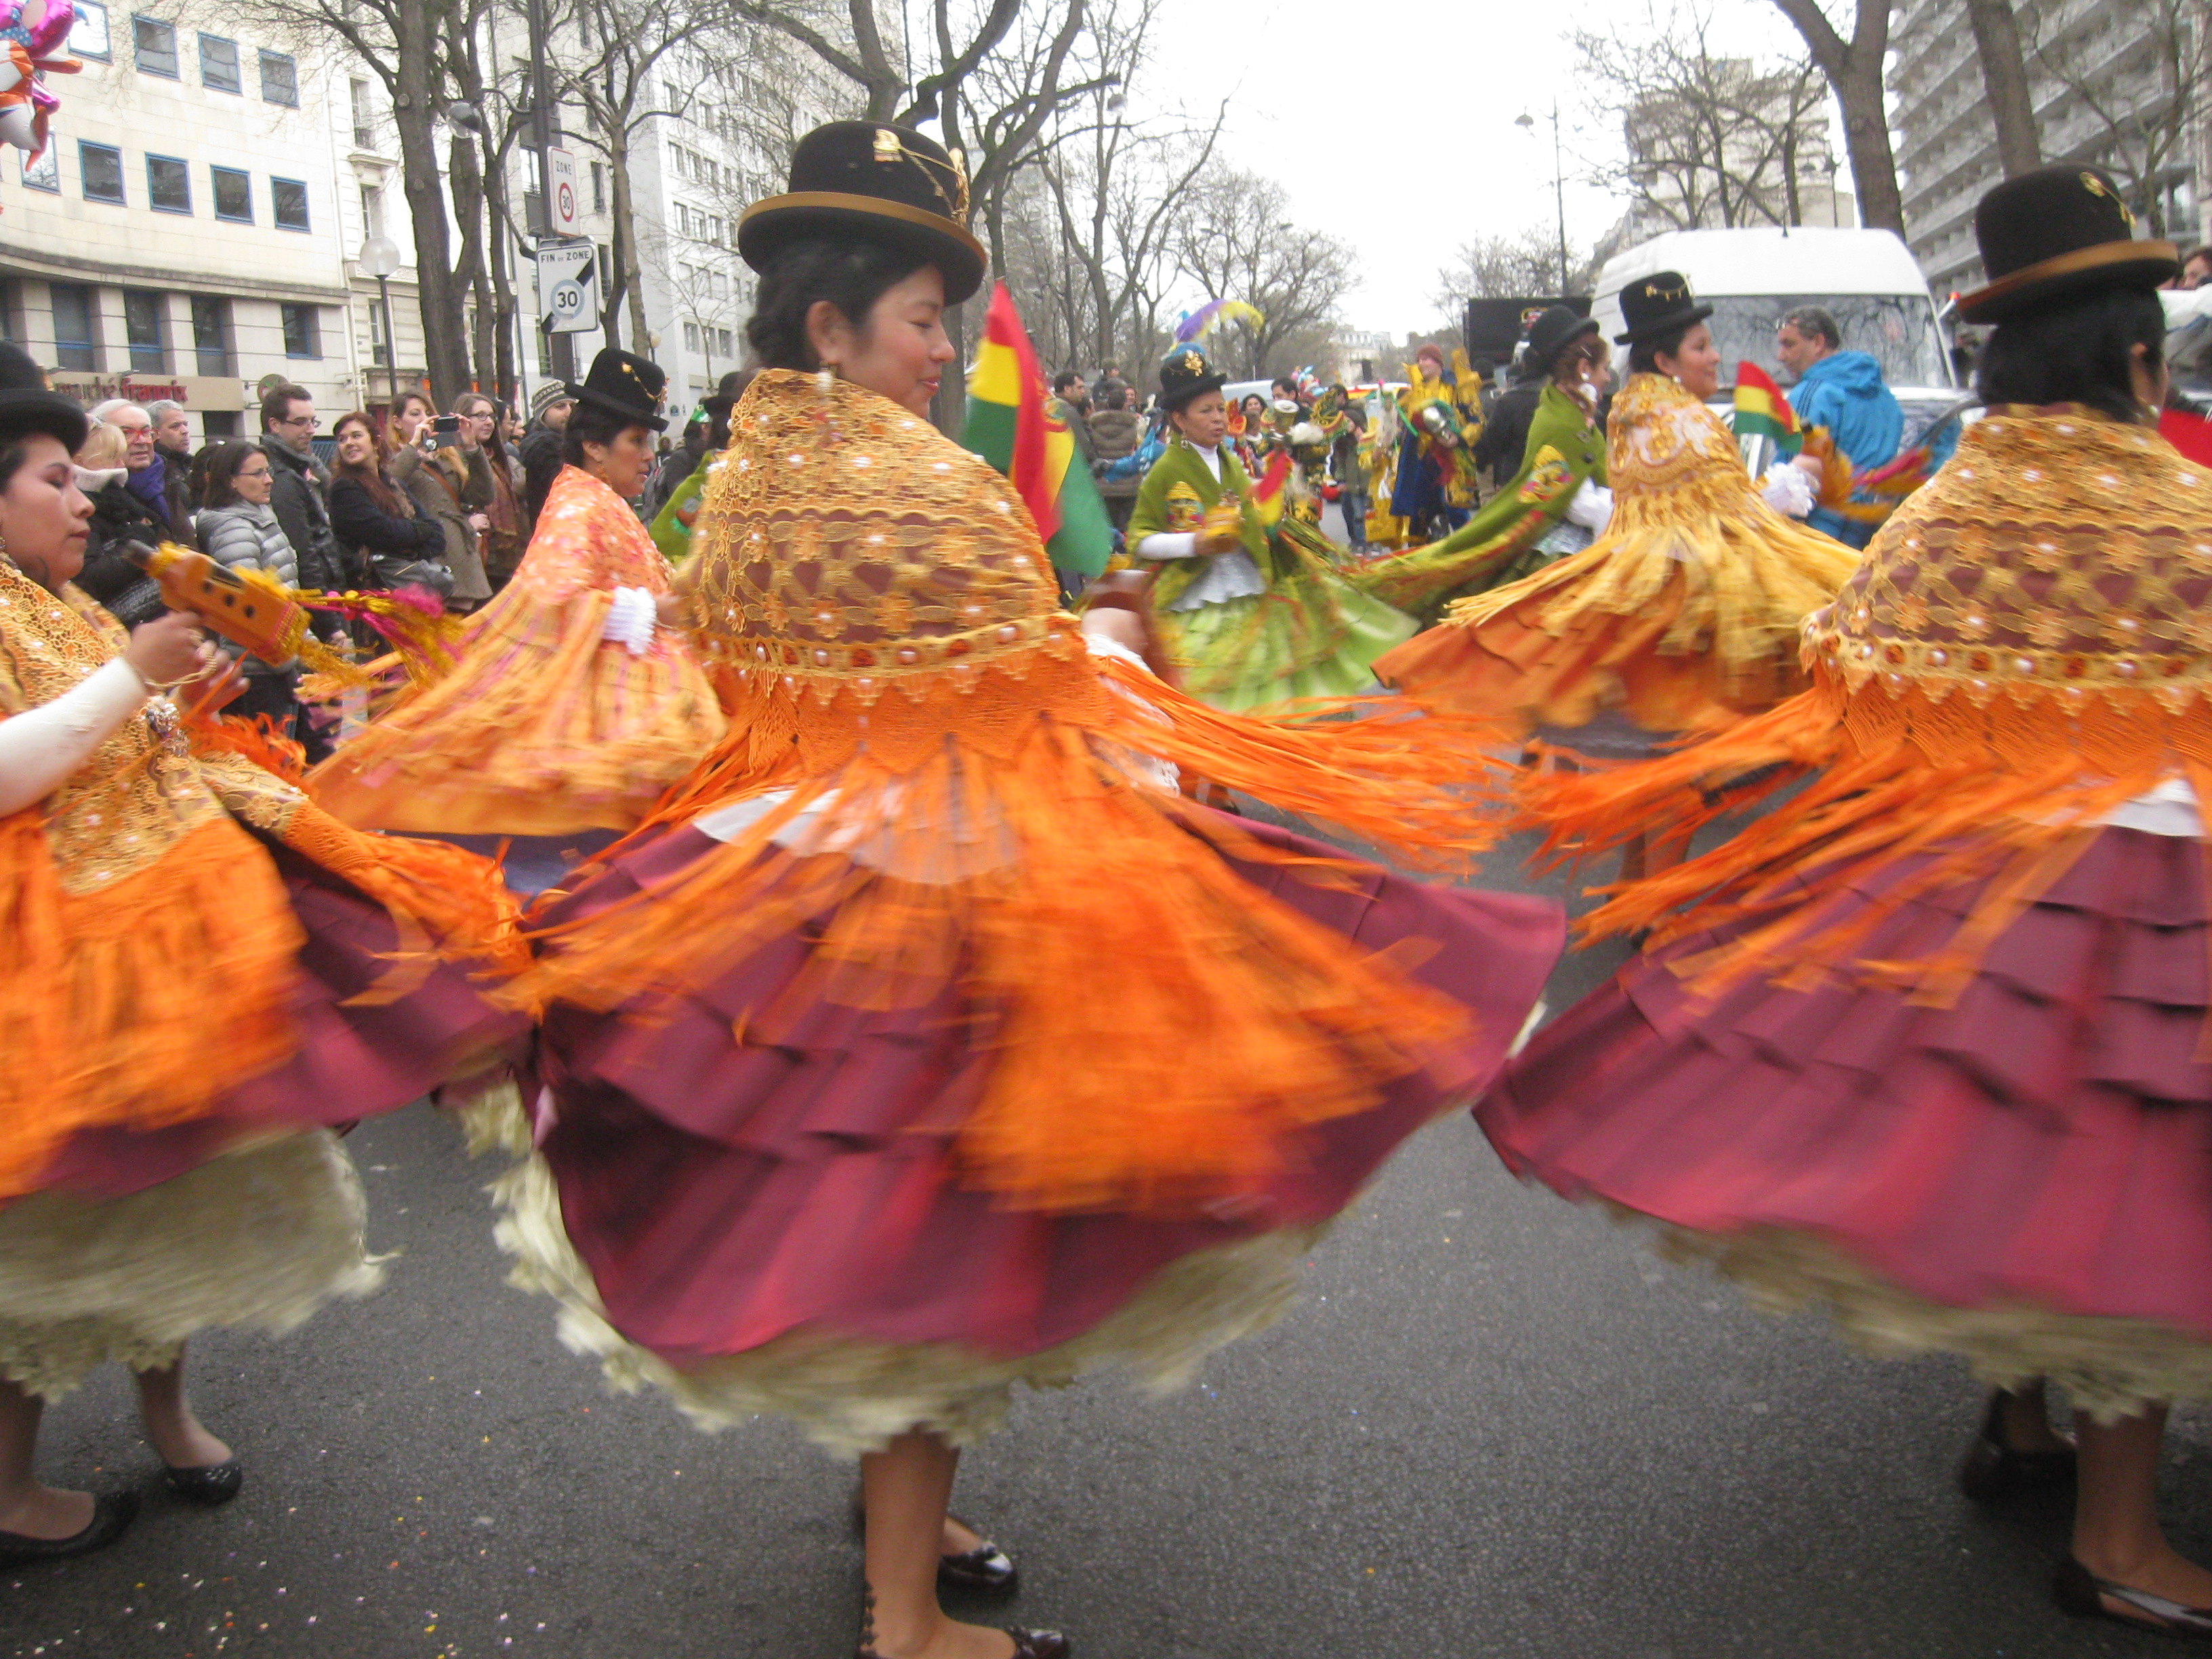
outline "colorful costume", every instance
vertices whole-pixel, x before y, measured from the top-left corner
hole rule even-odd
[[[1408,521],[1415,534],[1460,527],[1477,502],[1480,486],[1472,452],[1482,429],[1481,386],[1462,348],[1454,351],[1452,368],[1429,376],[1420,360],[1407,366],[1409,385],[1397,394],[1404,424],[1389,505],[1393,514]]]
[[[1158,757],[1294,809],[1435,854],[1470,845],[1455,741],[1386,705],[1364,720],[1260,723],[1214,714],[1126,663],[1088,655],[1021,501],[1000,475],[899,405],[852,384],[771,369],[746,394],[699,527],[698,646],[730,692],[731,736],[615,858],[548,915],[542,968],[523,988],[545,1006],[541,1155],[507,1178],[503,1240],[617,1383],[653,1380],[708,1423],[776,1409],[835,1449],[868,1449],[916,1424],[965,1443],[995,1422],[1015,1382],[1055,1385],[1103,1364],[1168,1376],[1281,1311],[1310,1243],[1401,1139],[1495,1069],[1550,966],[1559,925],[1549,905],[1413,884],[1295,836],[1218,815],[1180,796]]]
[[[401,1107],[524,1036],[524,1022],[490,1007],[469,970],[524,961],[511,907],[492,867],[457,849],[362,835],[332,820],[291,785],[220,745],[200,749],[167,698],[153,698],[120,653],[127,641],[114,621],[72,586],[55,596],[0,560],[0,732],[63,746],[110,732],[43,799],[0,818],[0,900],[8,944],[0,957],[0,1376],[52,1398],[112,1358],[143,1368],[169,1364],[189,1334],[207,1325],[291,1326],[333,1295],[362,1293],[378,1276],[362,1252],[363,1197],[349,1160],[324,1127]]]
[[[1581,727],[1615,706],[1645,732],[1663,732],[1722,725],[1769,707],[1805,684],[1796,661],[1797,630],[1803,616],[1828,599],[1858,562],[1856,553],[1784,517],[1763,501],[1726,427],[1701,402],[1663,375],[1632,374],[1612,405],[1607,467],[1614,505],[1607,532],[1585,550],[1521,580],[1453,605],[1447,621],[1395,650],[1376,666],[1383,679],[1429,706],[1497,716],[1519,726]]]
[[[1451,599],[1513,583],[1590,543],[1586,533],[1570,548],[1556,534],[1588,483],[1603,494],[1607,480],[1605,428],[1579,402],[1552,385],[1544,386],[1530,428],[1524,463],[1516,475],[1461,528],[1442,541],[1371,563],[1356,579],[1362,590],[1408,613],[1434,617]]]
[[[713,690],[675,632],[651,629],[649,598],[669,591],[668,565],[627,503],[591,473],[564,466],[550,491],[528,550],[508,586],[470,620],[459,665],[446,678],[408,695],[311,775],[311,788],[327,810],[358,826],[416,831],[544,836],[634,826],[656,798],[719,739],[724,726]],[[610,611],[636,593],[641,616],[629,643],[607,637]]]

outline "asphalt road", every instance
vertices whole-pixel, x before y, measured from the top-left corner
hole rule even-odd
[[[1008,1431],[969,1456],[957,1499],[1023,1563],[1025,1589],[1000,1616],[1066,1629],[1083,1659],[1686,1659],[1988,1656],[2039,1659],[2168,1653],[2170,1643],[2058,1615],[2045,1589],[2067,1528],[2063,1504],[1984,1515],[1956,1496],[1950,1472],[1976,1415],[1976,1392],[1956,1364],[1861,1360],[1814,1322],[1759,1316],[1701,1274],[1657,1261],[1630,1232],[1506,1176],[1468,1119],[1454,1116],[1416,1139],[1316,1255],[1305,1303],[1285,1323],[1217,1358],[1198,1386],[1160,1401],[1107,1382],[1024,1401]],[[560,1347],[549,1305],[504,1287],[483,1182],[447,1123],[422,1107],[362,1127],[350,1143],[372,1194],[374,1243],[393,1255],[386,1290],[280,1340],[215,1333],[194,1347],[200,1410],[248,1461],[246,1492],[222,1511],[188,1510],[162,1495],[113,1369],[50,1413],[43,1465],[50,1479],[144,1489],[147,1512],[110,1553],[0,1577],[0,1655],[145,1659],[530,1656],[530,1659],[842,1659],[854,1645],[860,1555],[844,1518],[851,1475],[772,1419],[703,1437],[657,1397],[608,1397],[593,1366]],[[2185,1413],[2170,1437],[2165,1509],[2180,1547],[2212,1559],[2212,1417]],[[1563,967],[1551,1000],[1559,1008],[1610,964],[1581,957]]]

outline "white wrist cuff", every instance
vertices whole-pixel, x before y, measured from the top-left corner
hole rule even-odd
[[[633,656],[642,655],[650,648],[658,613],[654,595],[644,587],[618,587],[613,590],[611,605],[603,624],[601,641],[623,645]]]

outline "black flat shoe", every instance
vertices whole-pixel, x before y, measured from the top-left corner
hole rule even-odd
[[[2187,1607],[2148,1591],[2099,1578],[2069,1554],[2055,1570],[2053,1595],[2061,1609],[2070,1616],[2102,1619],[2197,1642],[2212,1642],[2212,1608]],[[2115,1611],[2106,1601],[2119,1603],[2129,1611]]]
[[[1006,1632],[1015,1643],[1012,1659],[1069,1659],[1073,1647],[1060,1632],[1009,1627]],[[856,1650],[854,1659],[881,1659],[872,1647],[863,1646]]]
[[[1981,1426],[1960,1465],[1957,1480],[1961,1493],[1974,1502],[1989,1504],[2033,1492],[2051,1491],[2073,1483],[2076,1474],[2076,1454],[2073,1449],[2033,1452],[2014,1449],[2004,1442],[2002,1409],[2008,1396],[2002,1389],[1991,1393]]]
[[[15,1567],[89,1553],[115,1542],[138,1513],[140,1500],[136,1492],[122,1491],[97,1494],[93,1517],[80,1532],[62,1539],[45,1540],[0,1530],[0,1567]]]
[[[210,1509],[226,1504],[237,1496],[242,1486],[243,1472],[241,1461],[234,1457],[216,1465],[192,1468],[165,1467],[165,1480],[173,1492],[186,1501]]]
[[[941,1554],[937,1577],[940,1587],[995,1596],[1011,1596],[1019,1587],[1018,1567],[1001,1547],[982,1536],[981,1530],[959,1515],[948,1513],[948,1519],[977,1534],[981,1542],[972,1551]],[[856,1496],[851,1512],[855,1535],[865,1537],[865,1504]]]

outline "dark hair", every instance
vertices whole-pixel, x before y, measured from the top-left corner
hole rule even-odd
[[[589,403],[578,401],[562,433],[562,457],[565,463],[582,469],[588,465],[584,445],[588,441],[609,446],[626,430],[643,423],[626,416]]]
[[[812,372],[820,367],[806,333],[806,315],[815,302],[828,301],[856,331],[865,334],[869,313],[886,290],[930,262],[920,252],[873,243],[805,240],[780,249],[757,283],[755,311],[745,325],[745,337],[762,368]]]
[[[1594,365],[1604,360],[1609,353],[1601,333],[1596,331],[1584,331],[1559,348],[1542,368],[1545,377],[1556,380],[1566,369],[1578,362],[1587,362]]]
[[[348,463],[340,453],[334,455],[331,466],[335,478],[350,479],[366,490],[380,510],[392,516],[410,516],[411,509],[385,472],[381,463],[385,451],[374,420],[367,411],[356,410],[339,416],[331,428],[335,441],[347,426],[358,423],[367,431],[371,441],[371,459],[365,466]]]
[[[4,440],[0,440],[0,491],[4,491],[12,481],[14,476],[27,461],[28,454],[27,437],[35,434],[26,433]]]
[[[1627,368],[1630,373],[1661,374],[1656,360],[1661,355],[1676,356],[1694,324],[1686,324],[1680,327],[1632,345]]]
[[[1052,386],[1054,395],[1062,395],[1071,384],[1080,389],[1085,387],[1085,382],[1080,372],[1070,369],[1062,371],[1055,377]]]
[[[262,430],[265,432],[289,417],[290,403],[299,400],[312,401],[312,394],[303,386],[287,382],[273,386],[262,396],[259,404]]]
[[[264,453],[257,444],[234,439],[218,445],[206,460],[202,507],[211,509],[227,507],[243,501],[234,486],[234,480],[242,465],[249,459]]]
[[[1793,308],[1782,318],[1778,326],[1790,326],[1802,336],[1816,336],[1823,339],[1830,350],[1840,349],[1843,343],[1839,328],[1832,313],[1818,305],[1807,305]]]
[[[2015,321],[2000,324],[1981,349],[1976,388],[1987,405],[2077,403],[2128,422],[2145,419],[2135,396],[2131,372],[2136,345],[2146,348],[2148,367],[2162,363],[2166,326],[2162,305],[2154,292],[2120,288],[2076,298]]]

